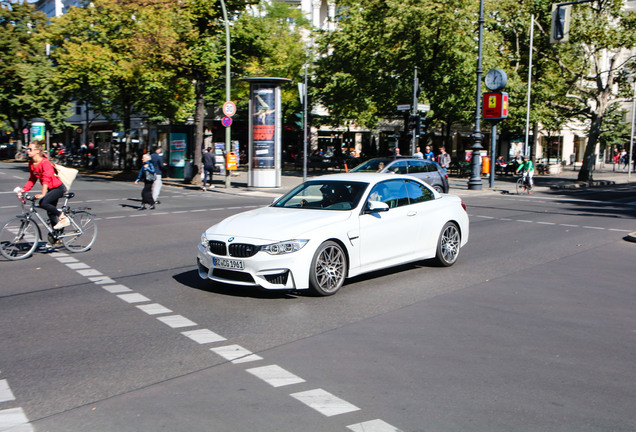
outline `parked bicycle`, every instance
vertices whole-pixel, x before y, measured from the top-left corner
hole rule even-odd
[[[54,247],[60,243],[70,252],[77,253],[89,250],[93,245],[97,236],[97,226],[95,222],[95,215],[89,212],[90,208],[86,207],[71,208],[67,203],[76,195],[72,192],[68,192],[63,195],[65,199],[62,209],[70,221],[70,225],[59,230],[55,230],[48,219],[46,220],[37,212],[36,197],[26,193],[22,194],[18,193],[18,197],[21,202],[23,213],[9,220],[0,231],[0,254],[10,260],[20,260],[30,257],[40,245],[42,238],[41,230],[37,220],[48,230],[47,241]]]
[[[523,194],[530,194],[532,190],[532,186],[529,181],[529,176],[525,175],[520,177],[519,177],[516,183],[516,191],[518,195]]]

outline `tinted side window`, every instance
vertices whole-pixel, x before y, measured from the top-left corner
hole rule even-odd
[[[427,170],[427,166],[428,164],[423,160],[419,161],[409,161],[409,173],[415,173],[426,172]]]
[[[426,171],[429,172],[437,172],[437,167],[432,163],[427,163],[426,166]]]
[[[392,208],[409,204],[409,196],[404,181],[400,179],[401,180],[393,180],[382,182],[374,187],[369,196],[370,200],[382,201]]]
[[[411,181],[406,181],[406,186],[408,193],[409,198],[411,203],[418,203],[428,201],[433,199],[434,195],[432,191],[424,185],[417,182]]]
[[[407,162],[405,161],[399,161],[394,163],[389,166],[388,171],[393,172],[397,174],[407,174]]]

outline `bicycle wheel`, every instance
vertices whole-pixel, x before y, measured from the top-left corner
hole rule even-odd
[[[523,179],[524,178],[519,178],[516,183],[516,193],[519,195],[525,193],[525,183]]]
[[[97,234],[97,226],[92,215],[90,213],[83,211],[79,211],[66,216],[71,220],[71,225],[65,228],[65,232],[61,238],[64,247],[71,252],[76,253],[83,252],[89,250],[95,242]]]
[[[18,217],[15,217],[5,224],[0,233],[0,252],[6,259],[13,260],[20,260],[31,256],[39,244],[40,236],[39,228],[35,222]]]

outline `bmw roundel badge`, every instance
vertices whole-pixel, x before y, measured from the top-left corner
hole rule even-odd
[[[228,240],[228,242],[232,242],[234,239],[234,237],[230,237]]]

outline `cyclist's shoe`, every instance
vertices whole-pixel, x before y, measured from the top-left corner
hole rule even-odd
[[[53,227],[56,231],[57,230],[61,229],[70,225],[70,222],[67,216],[63,214],[62,214],[59,219],[58,223]]]

